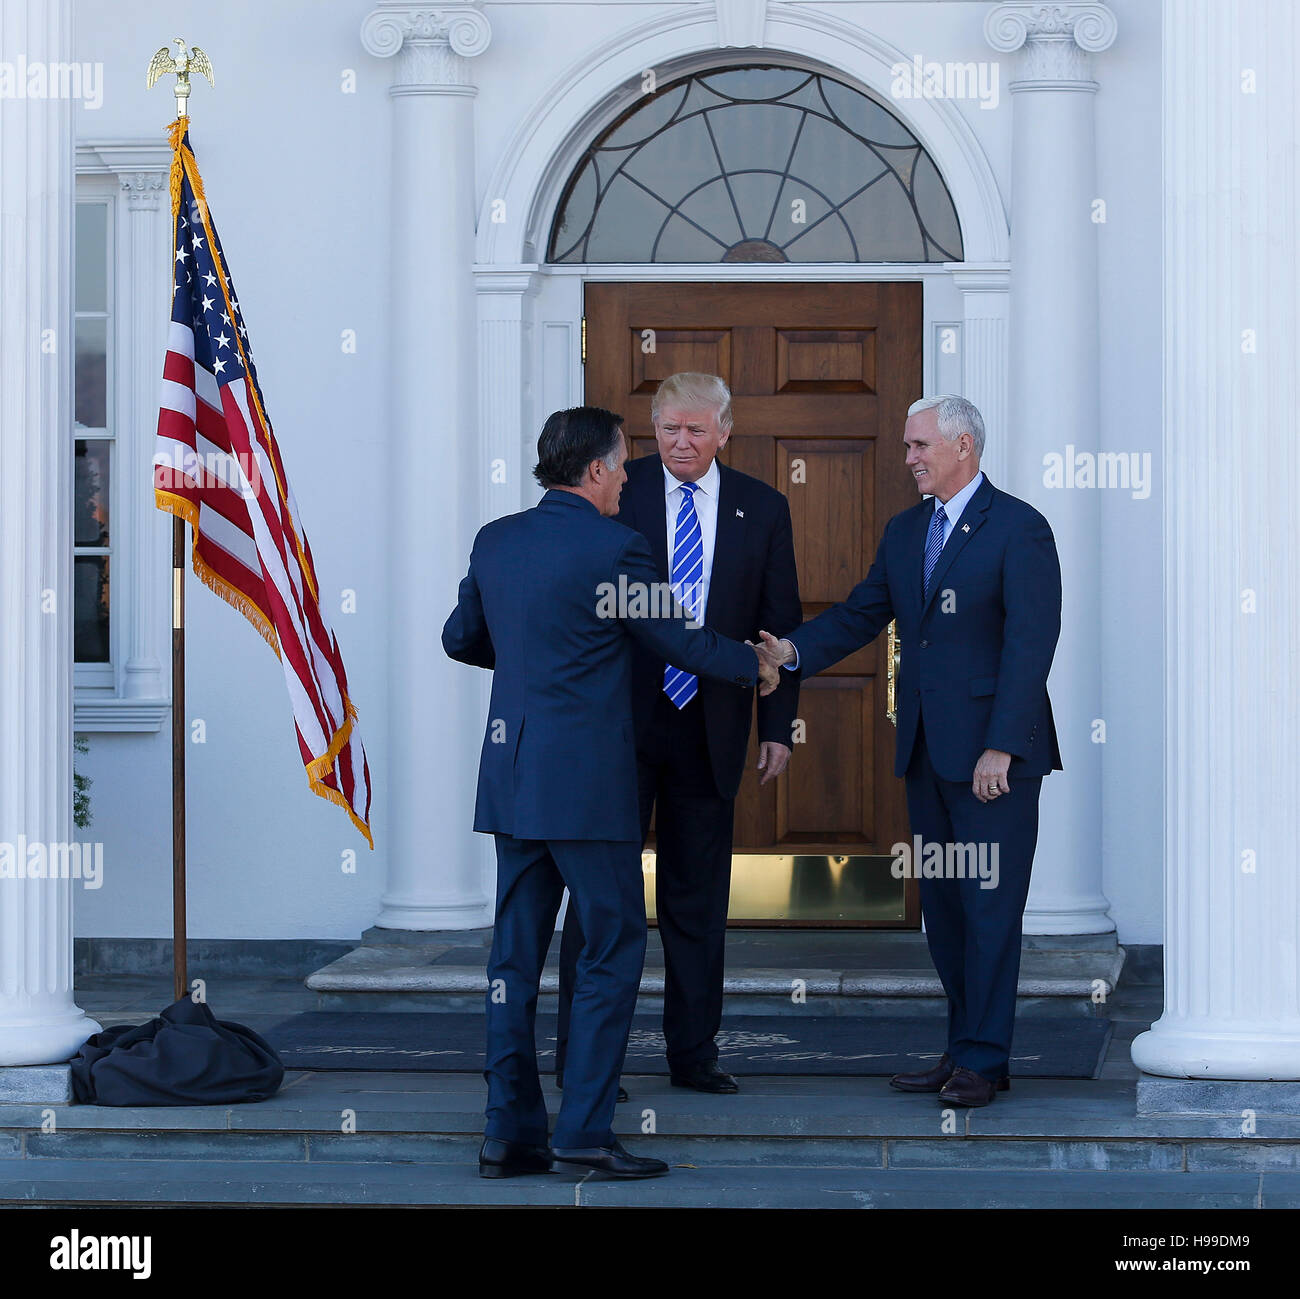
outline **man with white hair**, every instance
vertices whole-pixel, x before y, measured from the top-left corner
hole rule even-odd
[[[935,1068],[893,1076],[891,1085],[902,1091],[935,1092],[944,1104],[983,1106],[1009,1087],[1009,1061],[1020,959],[1022,920],[1036,841],[1041,780],[1061,763],[1046,683],[1060,629],[1062,575],[1048,521],[1029,504],[995,488],[979,468],[985,440],[983,420],[973,404],[956,395],[924,398],[910,406],[904,432],[905,459],[925,500],[888,521],[869,574],[844,600],[780,640],[764,631],[763,644],[770,661],[813,676],[865,646],[896,618],[901,644],[895,775],[905,778],[912,835],[945,848],[941,870],[921,872],[920,897],[929,948],[948,998],[947,1048]],[[996,887],[962,869],[970,858],[946,846],[985,847],[998,863]]]
[[[740,1085],[719,1066],[716,1040],[722,1017],[726,925],[731,873],[734,805],[744,770],[754,708],[752,692],[722,689],[646,650],[635,650],[632,683],[642,837],[646,837],[653,812],[656,826],[655,908],[665,961],[663,1026],[671,1083],[706,1093],[733,1094]],[[646,537],[659,574],[705,627],[742,641],[756,641],[759,628],[790,631],[801,619],[791,519],[786,496],[758,479],[723,465],[716,458],[732,434],[731,393],[720,376],[685,371],[663,379],[650,407],[658,454],[629,461],[617,520]],[[760,784],[781,776],[789,760],[799,681],[785,672],[777,689],[757,704]],[[557,1081],[562,1085],[571,997],[583,937],[572,907],[566,914],[560,965],[560,1008],[556,1061]]]

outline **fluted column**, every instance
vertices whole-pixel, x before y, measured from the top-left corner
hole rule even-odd
[[[476,422],[475,298],[472,280],[475,214],[473,97],[469,59],[488,48],[490,25],[475,4],[428,6],[384,1],[364,21],[360,37],[369,54],[392,60],[391,292],[388,305],[391,416],[387,436],[391,509],[383,521],[390,537],[389,706],[387,885],[377,926],[421,930],[470,928],[491,920],[482,878],[487,844],[471,830],[482,719],[478,690],[466,687],[466,669],[446,658],[440,644],[441,627],[454,604],[482,491]]]
[[[1091,53],[1107,50],[1117,34],[1114,15],[1102,4],[1006,3],[989,11],[984,32],[995,49],[1014,56],[1011,221],[1012,265],[1006,487],[1048,517],[1056,537],[1063,577],[1062,629],[1050,680],[1064,771],[1043,781],[1038,845],[1024,927],[1031,934],[1082,934],[1114,931],[1101,881],[1101,747],[1093,742],[1092,722],[1100,716],[1100,509],[1095,490],[1053,490],[1044,474],[1049,455],[1097,451],[1099,416],[1099,309],[1094,201],[1097,197]]]
[[[1133,1042],[1132,1059],[1143,1071],[1182,1079],[1300,1080],[1300,886],[1296,846],[1300,839],[1300,752],[1295,725],[1300,683],[1300,453],[1298,449],[1296,359],[1300,351],[1300,271],[1296,268],[1300,212],[1295,183],[1300,97],[1293,72],[1300,55],[1300,18],[1291,0],[1166,0],[1164,15],[1164,430],[1165,496],[1165,1006],[1160,1020]],[[1231,1110],[1258,1106],[1238,1088],[1224,1088]],[[1201,1085],[1197,1106],[1214,1090]]]
[[[1003,486],[1007,461],[1007,384],[1009,357],[1009,272],[1003,267],[954,269],[953,280],[962,294],[963,320],[961,337],[962,393],[982,413],[988,438],[981,466],[996,485]]]
[[[73,182],[73,110],[70,100],[12,98],[0,108],[0,459],[0,817],[0,1065],[47,1064],[67,1060],[98,1027],[73,1000],[73,878],[31,877],[27,871],[72,841],[72,522],[71,513],[73,336],[71,310]],[[0,48],[8,59],[24,53],[28,65],[71,61],[71,0],[4,0],[0,5]]]
[[[538,290],[538,276],[533,272],[481,270],[477,275],[478,319],[480,359],[479,376],[480,437],[478,459],[481,482],[481,521],[523,509],[531,497],[531,469],[535,459],[536,440],[540,430],[527,427],[524,421],[531,404],[528,364],[532,300]]]

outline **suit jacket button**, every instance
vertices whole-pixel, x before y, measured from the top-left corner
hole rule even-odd
[[[929,646],[929,640],[924,639],[919,642],[919,648],[925,648]]]
[[[738,676],[735,680],[736,684],[743,686],[751,684],[749,680],[742,676]]]

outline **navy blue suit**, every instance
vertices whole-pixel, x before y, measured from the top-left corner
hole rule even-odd
[[[735,690],[730,684],[700,679],[696,696],[679,711],[664,693],[665,657],[640,644],[633,649],[633,695],[642,837],[647,837],[652,814],[656,819],[656,914],[665,957],[664,1033],[670,1068],[679,1071],[717,1058],[716,1038],[722,1018],[726,927],[730,888],[735,800],[744,770],[754,708],[752,693]],[[757,641],[760,628],[784,636],[802,618],[789,505],[784,495],[758,479],[718,463],[717,520],[704,625],[735,639]],[[666,481],[661,456],[649,455],[626,463],[628,479],[620,498],[618,520],[646,537],[661,581],[668,581]],[[798,674],[786,672],[777,691],[757,700],[758,739],[790,745],[798,697]],[[557,1071],[565,1069],[568,1008],[582,933],[572,908],[566,915],[561,951]]]
[[[551,490],[535,508],[491,522],[478,532],[457,605],[443,628],[443,648],[453,659],[495,670],[479,772],[474,828],[495,835],[498,863],[494,942],[488,966],[486,1079],[488,1087],[486,1136],[545,1145],[547,1116],[538,1078],[534,1030],[539,980],[565,886],[586,935],[574,993],[564,1097],[553,1135],[558,1147],[606,1146],[644,957],[646,934],[631,697],[631,649],[634,639],[688,671],[722,680],[748,692],[757,679],[755,651],[677,616],[639,616],[617,597],[652,588],[658,579],[646,541],[573,492]]]
[[[1028,504],[996,488],[985,478],[963,510],[933,570],[928,598],[923,595],[923,551],[935,501],[926,499],[888,521],[869,574],[844,600],[790,634],[804,680],[866,645],[896,618],[903,653],[898,688],[895,775],[905,778],[912,831],[927,843],[983,844],[998,851],[998,887],[982,889],[978,879],[920,878],[920,896],[930,952],[949,998],[949,1054],[955,1063],[995,1080],[1007,1071],[1019,968],[1022,920],[1037,834],[1040,779],[1062,765],[1046,684],[1060,629],[1061,576],[1053,535],[1046,519]],[[986,748],[1009,752],[1008,793],[982,804],[971,791],[975,766]]]

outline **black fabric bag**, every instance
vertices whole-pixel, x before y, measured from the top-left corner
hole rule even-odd
[[[256,1032],[238,1023],[216,1020],[208,1006],[185,996],[162,1011],[160,1016],[144,1024],[114,1026],[88,1038],[70,1064],[75,1101],[113,1106],[228,1104],[264,1100],[275,1094],[283,1081],[284,1067],[276,1051]]]

